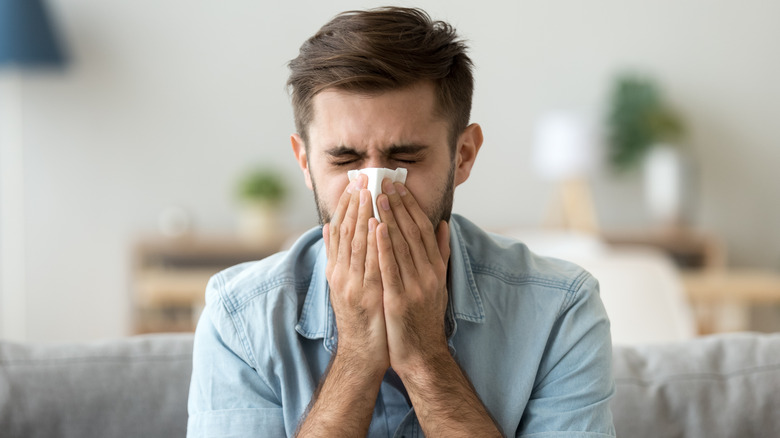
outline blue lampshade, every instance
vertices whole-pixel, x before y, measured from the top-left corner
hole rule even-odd
[[[20,66],[55,66],[64,64],[65,60],[44,6],[41,0],[0,0],[0,65],[13,64]]]

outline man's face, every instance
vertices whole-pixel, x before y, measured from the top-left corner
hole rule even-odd
[[[355,169],[376,167],[393,169],[403,167],[409,169],[405,184],[434,225],[441,220],[448,220],[451,211],[456,174],[457,153],[453,157],[448,143],[449,123],[435,113],[434,85],[424,82],[407,88],[369,95],[351,93],[334,89],[323,91],[313,98],[314,118],[309,127],[309,145],[304,151],[300,137],[293,135],[293,145],[309,186],[314,192],[321,223],[328,223],[340,197],[348,184],[347,171]]]

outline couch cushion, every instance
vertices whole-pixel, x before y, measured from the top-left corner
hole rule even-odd
[[[780,334],[760,334],[740,333],[705,337],[680,343],[636,346],[615,346],[613,357],[616,393],[611,405],[618,436],[637,438],[646,437],[780,437]]]
[[[0,435],[4,437],[168,437],[185,436],[187,420],[186,404],[191,370],[192,334],[140,336],[113,341],[49,345],[22,345],[0,341]],[[617,394],[611,403],[616,429],[619,437],[757,437],[780,436],[780,335],[732,334],[707,337],[679,343],[636,346],[615,346],[613,361]]]
[[[192,335],[167,335],[140,336],[111,341],[48,345],[24,345],[0,341],[0,435],[10,438],[21,437],[168,437],[185,436],[187,420],[187,397],[191,371]]]

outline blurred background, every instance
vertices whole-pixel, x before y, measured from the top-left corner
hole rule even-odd
[[[286,88],[287,62],[297,55],[300,44],[339,11],[384,5],[375,1],[288,2],[161,0],[51,0],[43,2],[61,55],[44,67],[5,60],[0,65],[0,136],[2,167],[0,338],[43,342],[103,338],[153,331],[189,330],[197,315],[207,277],[229,264],[263,257],[317,223],[313,201],[293,158],[288,136],[295,131]],[[617,293],[626,315],[649,309],[635,288],[670,297],[649,318],[659,324],[673,319],[685,327],[670,337],[727,330],[778,330],[780,293],[780,194],[780,124],[778,118],[780,63],[780,3],[762,0],[546,1],[441,1],[397,2],[426,9],[434,18],[450,22],[468,41],[477,79],[472,120],[482,125],[486,139],[470,179],[456,190],[454,210],[485,228],[525,239],[534,250],[575,260],[601,278],[605,300]],[[623,309],[607,302],[615,329]],[[669,293],[653,290],[652,282],[663,277]]]

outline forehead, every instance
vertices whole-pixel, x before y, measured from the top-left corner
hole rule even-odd
[[[374,146],[379,147],[391,144],[408,143],[431,144],[446,143],[447,123],[436,111],[435,89],[431,83],[423,82],[404,88],[369,94],[352,92],[336,89],[328,89],[321,92],[314,97],[312,102],[313,118],[309,128],[309,142],[316,147],[331,147],[341,145],[361,149]]]

